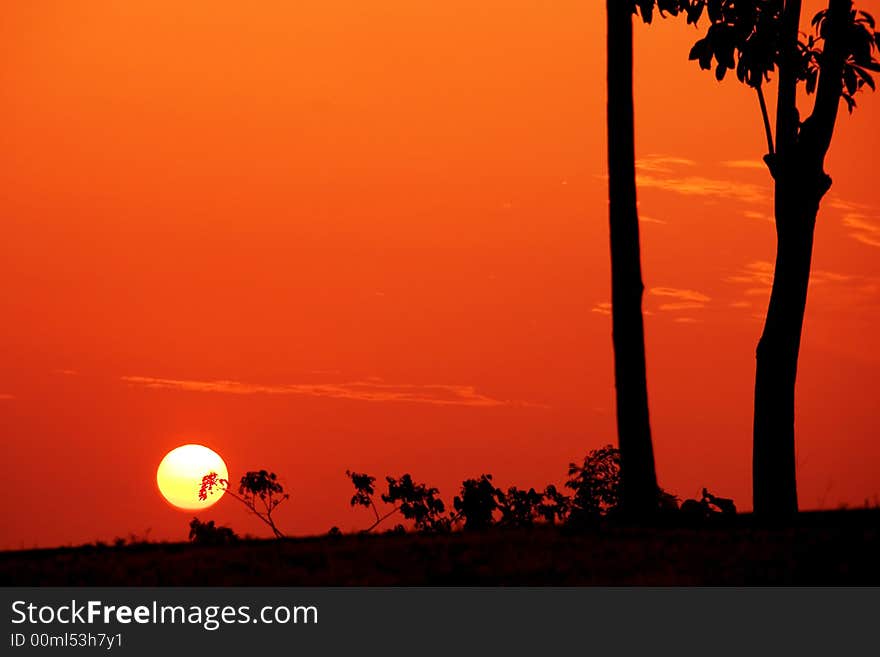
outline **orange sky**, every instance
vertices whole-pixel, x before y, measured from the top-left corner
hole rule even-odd
[[[167,450],[185,442],[202,442],[224,455],[233,478],[260,466],[277,471],[293,495],[278,522],[290,534],[354,529],[370,520],[366,512],[349,510],[345,468],[424,479],[451,500],[461,479],[491,471],[499,485],[540,486],[563,479],[568,462],[615,438],[611,350],[604,119],[604,15],[597,2],[519,0],[433,3],[306,0],[297,3],[153,2],[9,3],[0,21],[0,319],[0,433],[6,494],[0,548],[72,544],[147,532],[152,539],[185,539],[190,514],[171,510],[155,491],[154,470]],[[660,484],[684,497],[707,487],[750,507],[751,403],[755,348],[766,304],[774,249],[769,176],[758,163],[765,149],[756,99],[732,80],[720,85],[685,57],[698,33],[676,20],[636,29],[636,101],[650,401]],[[875,198],[880,98],[865,94],[852,118],[843,112],[827,164],[835,184],[820,213],[798,384],[798,461],[803,508],[857,505],[880,494],[875,424],[880,306],[880,208]],[[263,529],[230,499],[201,515],[258,535]]]

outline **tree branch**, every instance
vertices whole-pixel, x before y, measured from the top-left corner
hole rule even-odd
[[[762,83],[759,83],[755,88],[756,90],[762,115],[765,132],[768,148],[768,156],[775,156],[773,137],[771,125],[766,103],[762,88]]]
[[[797,143],[799,116],[797,109],[797,93],[799,58],[798,48],[799,26],[802,9],[802,0],[786,0],[783,12],[780,33],[780,52],[778,94],[776,125],[776,151],[780,160],[784,160]]]
[[[843,90],[842,76],[847,56],[846,41],[851,18],[852,0],[829,0],[826,21],[824,28],[826,37],[820,61],[820,72],[813,112],[805,122],[802,131],[802,140],[809,149],[812,156],[818,159],[820,168],[829,149],[838,113]]]

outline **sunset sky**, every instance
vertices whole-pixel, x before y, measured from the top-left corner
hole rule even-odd
[[[325,533],[334,524],[347,531],[369,524],[369,511],[350,509],[346,469],[396,476],[408,471],[451,500],[461,479],[489,472],[502,487],[562,483],[568,462],[615,439],[605,153],[604,4],[597,1],[323,0],[260,2],[83,1],[6,3],[0,13],[0,436],[5,497],[0,549],[74,544],[135,534],[157,540],[185,540],[192,512],[175,511],[158,495],[154,471],[167,451],[183,443],[202,443],[223,455],[233,479],[261,466],[276,471],[293,497],[277,519],[287,534]],[[674,19],[636,28],[636,122],[650,404],[659,483],[681,497],[697,496],[703,486],[750,509],[753,355],[768,299],[775,247],[770,178],[760,159],[766,148],[756,96],[732,79],[720,84],[686,57],[699,32]],[[865,93],[852,117],[843,110],[826,165],[835,182],[820,211],[798,382],[797,459],[801,508],[857,507],[880,496],[876,412],[880,390],[880,204],[877,193],[880,97]],[[229,498],[199,515],[259,536],[264,529]],[[804,26],[821,2],[807,2]]]

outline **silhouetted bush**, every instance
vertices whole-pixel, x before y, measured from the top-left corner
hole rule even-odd
[[[734,516],[737,512],[733,500],[712,495],[706,488],[702,488],[702,495],[700,500],[688,499],[683,502],[680,508],[680,512],[685,519],[695,523],[709,520],[717,516]]]
[[[544,496],[531,488],[527,491],[511,486],[506,493],[496,488],[496,496],[497,504],[501,514],[500,524],[507,527],[531,527],[536,519],[541,516],[540,509]]]
[[[460,495],[454,498],[454,507],[457,513],[455,520],[464,519],[464,530],[485,530],[493,524],[493,515],[498,506],[498,496],[501,491],[493,486],[491,474],[482,474],[479,479],[468,479],[462,482]]]
[[[194,543],[205,545],[222,545],[234,543],[238,540],[237,535],[229,527],[221,526],[215,526],[215,521],[211,520],[206,522],[199,521],[198,518],[193,518],[190,524],[189,540]]]
[[[616,509],[620,501],[620,452],[610,444],[587,453],[581,466],[570,462],[568,471],[569,479],[565,486],[573,491],[569,511],[568,522],[573,525],[584,525],[593,524],[602,516]]]
[[[424,533],[449,531],[457,523],[463,523],[463,530],[485,530],[495,525],[513,528],[528,528],[539,522],[564,525],[575,530],[599,526],[601,519],[614,517],[620,506],[621,479],[619,450],[609,444],[587,453],[581,465],[570,463],[565,487],[572,491],[572,496],[567,495],[551,483],[540,493],[534,488],[524,490],[513,486],[504,491],[494,485],[491,473],[464,480],[459,493],[453,500],[454,515],[447,515],[438,489],[414,482],[408,473],[398,479],[386,477],[388,492],[381,495],[383,502],[394,506],[383,515],[374,502],[376,478],[364,473],[345,471],[355,488],[350,505],[372,509],[376,521],[363,531],[368,533],[396,512],[411,521],[417,530]],[[683,514],[684,518],[699,519],[715,514],[735,514],[736,510],[732,500],[713,496],[704,489],[702,501],[688,500],[680,506],[676,496],[658,487],[657,515],[668,519]],[[386,533],[396,533],[403,529],[401,524]]]
[[[556,486],[551,484],[546,487],[542,496],[542,500],[537,509],[538,513],[544,520],[550,524],[554,524],[558,522],[563,522],[567,519],[569,514],[571,501],[570,497],[557,490]]]

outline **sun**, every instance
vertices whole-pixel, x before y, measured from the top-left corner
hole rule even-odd
[[[204,500],[199,500],[199,490],[203,476],[215,471],[220,479],[228,479],[228,470],[222,458],[212,450],[199,444],[187,444],[176,448],[167,453],[158,466],[156,477],[158,488],[166,500],[175,507],[189,510],[202,509],[212,506],[223,496],[223,491],[215,489],[215,493]]]

